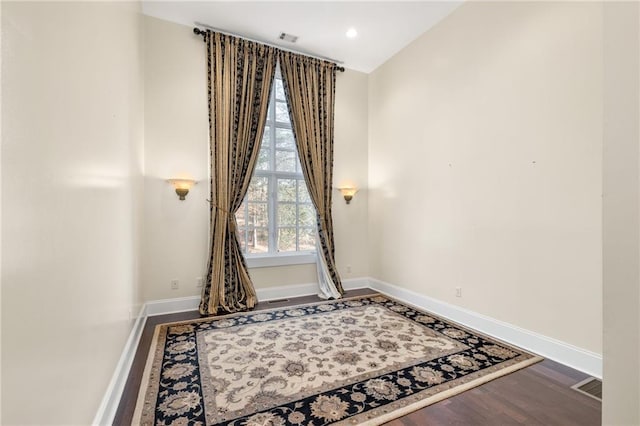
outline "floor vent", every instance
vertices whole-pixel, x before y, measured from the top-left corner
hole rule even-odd
[[[598,400],[602,402],[602,381],[598,379],[591,377],[580,382],[573,386],[572,385],[572,389]]]
[[[288,299],[276,299],[278,300],[273,300],[267,301],[268,304],[279,303],[283,302],[287,302],[290,300]]]

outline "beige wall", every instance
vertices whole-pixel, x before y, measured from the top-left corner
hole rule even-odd
[[[466,3],[371,74],[369,84],[369,171],[370,263],[374,277],[598,353],[602,352],[601,239],[602,86],[601,5],[594,3],[477,3]],[[455,298],[455,287],[462,287],[463,298]]]
[[[128,311],[137,305],[138,199],[141,193],[142,111],[142,87],[139,38],[139,5],[134,3],[2,3],[2,402],[2,425],[89,424],[96,413],[131,328]]]
[[[343,279],[369,276],[368,243],[368,132],[368,74],[348,70],[343,73],[338,73],[336,85],[334,166],[334,186],[354,185],[360,189],[348,206],[338,190],[334,191],[333,205],[334,227],[336,246],[336,258],[338,269]],[[347,265],[351,265],[351,272],[347,271]]]
[[[209,194],[207,182],[208,150],[207,136],[208,132],[206,66],[205,46],[201,38],[193,34],[187,27],[144,16],[145,141],[145,174],[142,275],[144,301],[198,294],[195,278],[202,277],[208,241],[208,202]],[[181,175],[190,176],[198,181],[184,201],[180,201],[166,179]],[[170,290],[171,279],[180,279],[181,289]]]
[[[208,118],[206,92],[206,52],[201,38],[192,34],[192,28],[145,16],[145,195],[143,269],[142,274],[145,300],[197,295],[196,278],[203,276],[206,265],[208,246],[208,156]],[[335,140],[335,186],[349,180],[363,187],[367,187],[367,74],[350,71],[337,76]],[[348,207],[335,191],[334,217],[337,263],[343,278],[361,277],[368,275],[367,246],[367,191],[358,194]],[[253,268],[250,272],[257,288],[317,282],[315,265],[300,265],[288,267]],[[184,201],[180,201],[164,179],[182,173],[190,175],[199,181]],[[180,289],[171,291],[170,282],[173,278],[180,280]],[[347,265],[351,265],[351,273],[347,273]]]
[[[640,116],[640,54],[639,31],[640,9],[637,3],[608,2],[604,7],[604,92],[603,221],[603,274],[604,282],[603,305],[604,348],[603,401],[603,426],[635,426],[640,424],[640,308],[640,185],[639,150],[640,138],[639,120]]]

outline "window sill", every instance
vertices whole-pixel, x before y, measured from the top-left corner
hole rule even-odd
[[[316,252],[307,252],[305,253],[274,255],[263,255],[245,256],[248,268],[256,268],[293,265],[308,264],[312,264],[316,263]]]

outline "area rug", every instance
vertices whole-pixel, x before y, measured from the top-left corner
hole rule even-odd
[[[156,327],[133,419],[134,425],[202,425],[266,426],[348,424],[377,425],[537,362],[541,358],[441,318],[379,295],[372,295],[277,309],[266,310],[160,325]]]

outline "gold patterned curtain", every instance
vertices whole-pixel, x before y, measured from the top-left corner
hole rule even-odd
[[[209,31],[206,36],[208,59],[208,74],[210,141],[211,193],[210,226],[211,238],[207,274],[199,309],[202,315],[213,315],[224,312],[234,312],[254,308],[256,301],[256,294],[237,238],[235,213],[244,199],[256,164],[267,115],[269,97],[276,67],[276,48],[242,39]]]
[[[318,274],[321,296],[327,298],[340,298],[344,292],[335,262],[335,255],[332,216],[332,195],[334,116],[336,64],[285,51],[277,51],[286,96],[289,106],[292,127],[307,187],[317,213],[318,240],[317,238]]]

